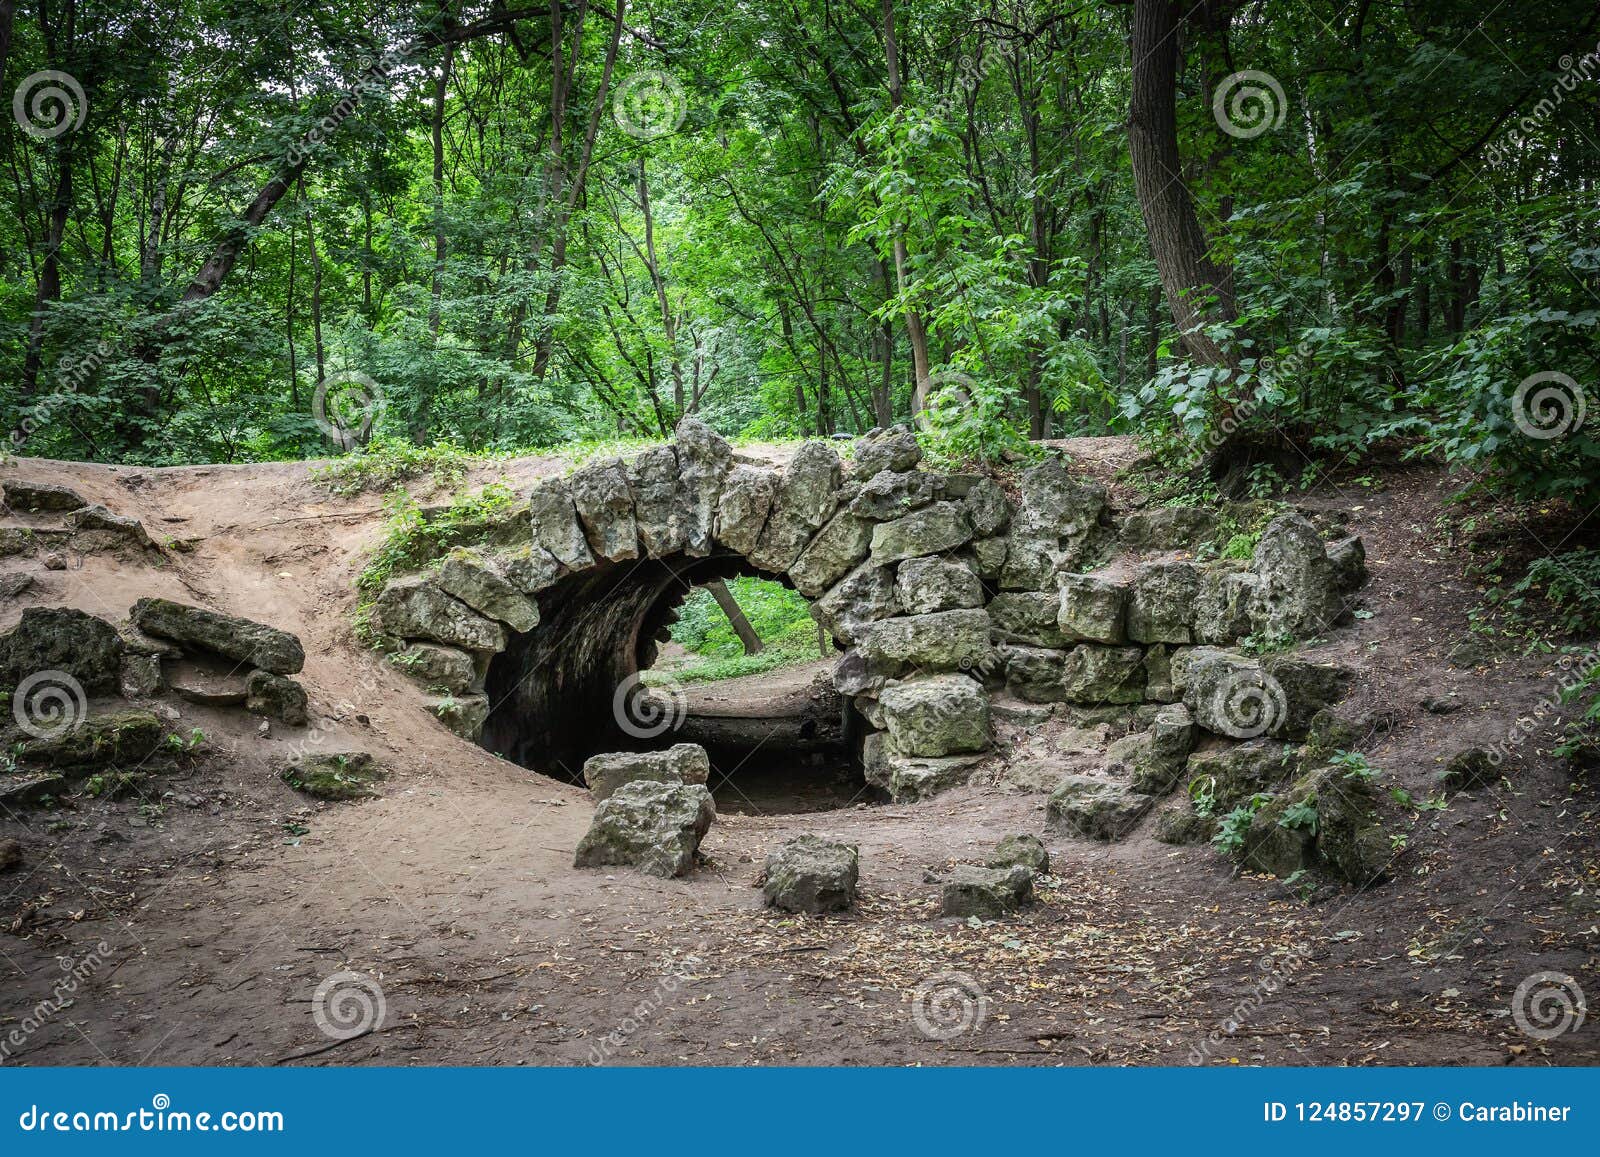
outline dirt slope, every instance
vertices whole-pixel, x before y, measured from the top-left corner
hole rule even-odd
[[[263,620],[301,635],[313,707],[333,721],[312,735],[258,733],[253,717],[183,705],[174,729],[202,728],[210,755],[158,778],[143,797],[0,816],[0,836],[20,839],[26,860],[0,880],[0,1036],[27,1029],[5,1063],[584,1063],[599,1054],[623,1063],[1186,1063],[1198,1053],[1211,1063],[1594,1063],[1600,1056],[1594,1023],[1544,1043],[1518,1031],[1508,1012],[1516,985],[1541,970],[1569,974],[1595,995],[1599,865],[1592,788],[1546,756],[1548,725],[1512,761],[1510,787],[1454,798],[1446,811],[1419,812],[1391,884],[1369,893],[1336,892],[1310,906],[1274,880],[1236,877],[1210,849],[1160,845],[1145,826],[1118,846],[1047,837],[1055,872],[1034,912],[1013,923],[974,927],[934,920],[938,890],[924,874],[983,854],[1004,833],[1042,829],[1044,796],[1012,793],[985,779],[923,805],[865,806],[806,816],[724,815],[704,843],[712,864],[682,881],[572,870],[571,854],[592,812],[585,793],[544,779],[458,740],[420,709],[420,692],[351,638],[352,580],[382,528],[378,497],[330,498],[300,464],[144,470],[20,460],[4,476],[65,483],[166,538],[195,540],[156,569],[95,554],[58,571],[35,570],[36,586],[0,611],[5,628],[30,604],[70,605],[117,619],[138,596],[164,595]],[[1547,657],[1452,666],[1476,595],[1434,525],[1451,486],[1432,470],[1393,470],[1380,494],[1325,487],[1305,500],[1357,509],[1373,579],[1362,600],[1373,616],[1334,633],[1320,650],[1362,668],[1362,697],[1394,713],[1396,727],[1367,748],[1371,761],[1423,796],[1441,759],[1467,744],[1496,742],[1549,691],[1557,672]],[[861,844],[864,903],[849,916],[795,919],[764,910],[753,885],[767,850],[801,830]],[[393,770],[381,799],[358,805],[310,805],[271,773],[295,742],[372,753]],[[312,1012],[317,986],[342,970],[370,974],[386,1008],[376,1032],[340,1043],[319,1030]],[[917,987],[957,971],[982,990],[972,1029],[942,1041],[921,1032],[913,1015]],[[70,961],[99,960],[67,1005],[38,1016]],[[1134,455],[1125,441],[1083,446],[1102,474]],[[521,486],[558,463],[527,458],[493,471]],[[1463,706],[1447,716],[1423,711],[1422,699],[1452,697]]]

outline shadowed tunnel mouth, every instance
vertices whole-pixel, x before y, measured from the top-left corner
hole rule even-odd
[[[702,744],[712,760],[710,787],[720,810],[736,813],[771,814],[829,810],[866,798],[858,754],[861,723],[826,679],[784,696],[759,693],[769,681],[797,681],[793,669],[739,680],[740,695],[730,693],[731,681],[677,684],[666,671],[659,687],[644,686],[640,674],[655,664],[683,602],[698,585],[750,575],[789,585],[785,577],[758,570],[739,554],[720,553],[701,558],[685,555],[607,563],[565,577],[539,594],[540,626],[516,637],[489,665],[485,686],[492,709],[479,740],[485,748],[527,768],[581,785],[583,761],[596,753],[664,748],[683,741]]]

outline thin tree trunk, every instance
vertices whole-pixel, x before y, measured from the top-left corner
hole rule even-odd
[[[739,605],[723,581],[717,580],[705,584],[737,635],[747,655],[759,654],[763,649],[764,645]]]
[[[431,130],[432,152],[432,205],[435,252],[431,289],[431,301],[428,325],[431,336],[437,342],[440,330],[442,313],[443,280],[447,249],[444,214],[444,143],[443,136],[447,95],[454,54],[454,45],[446,48],[434,85]]]
[[[1131,43],[1133,65],[1129,125],[1130,153],[1136,192],[1166,300],[1191,355],[1207,365],[1232,368],[1228,356],[1204,330],[1208,324],[1234,319],[1234,303],[1225,273],[1208,257],[1208,241],[1182,179],[1175,106],[1178,61],[1179,5],[1171,0],[1135,0]]]
[[[926,330],[918,310],[908,307],[904,312],[906,329],[912,352],[916,386],[912,403],[913,418],[925,401],[931,371]],[[898,111],[902,104],[902,86],[894,16],[894,0],[882,0],[882,16],[885,47],[888,96],[891,110]],[[898,291],[904,295],[909,285],[909,256],[902,222],[894,222],[891,226],[893,233],[893,255]]]

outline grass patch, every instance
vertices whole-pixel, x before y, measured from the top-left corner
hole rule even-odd
[[[742,576],[726,584],[763,643],[763,650],[754,655],[746,655],[736,633],[709,591],[699,587],[683,602],[671,639],[694,655],[696,660],[682,666],[643,672],[642,681],[647,685],[716,681],[761,673],[826,657],[819,649],[817,624],[810,616],[807,599],[777,582]],[[825,654],[836,653],[830,641]]]
[[[490,456],[467,451],[451,443],[442,443],[420,448],[406,440],[379,436],[358,450],[311,470],[310,477],[334,495],[345,497],[371,491],[386,491],[413,479],[427,475],[436,489],[450,489],[460,484],[469,468]]]

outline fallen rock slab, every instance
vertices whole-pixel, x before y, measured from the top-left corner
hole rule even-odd
[[[304,651],[298,638],[290,633],[250,620],[160,598],[144,598],[135,603],[131,613],[134,625],[144,633],[208,651],[275,674],[291,675],[303,670]]]
[[[1151,796],[1136,792],[1119,783],[1081,775],[1068,775],[1063,778],[1047,802],[1047,826],[1105,842],[1120,839],[1130,831],[1154,802]]]
[[[1037,874],[1048,874],[1050,866],[1050,857],[1042,842],[1037,836],[1027,833],[1021,833],[1005,837],[999,842],[987,861],[989,868],[1008,868],[1017,864]]]
[[[641,782],[626,783],[597,807],[592,824],[576,850],[574,867],[628,866],[663,879],[683,875],[693,867],[701,840],[717,816],[710,791],[702,785]]]
[[[763,890],[767,905],[791,912],[819,913],[848,909],[855,900],[859,875],[859,851],[857,846],[832,841],[810,834],[803,834],[792,839],[768,855]]]
[[[9,481],[3,484],[4,504],[16,510],[31,512],[66,512],[81,509],[88,504],[77,492],[67,487],[53,484],[18,481]]]
[[[710,769],[709,756],[704,748],[696,744],[682,743],[662,751],[602,753],[587,759],[583,769],[584,781],[597,803],[609,798],[625,785],[634,782],[705,785],[708,781]]]
[[[128,710],[88,716],[79,720],[63,719],[59,729],[41,737],[25,740],[18,745],[18,756],[26,763],[53,768],[90,767],[123,763],[138,763],[152,754],[162,742],[164,732],[161,723],[153,713],[145,710]]]
[[[1015,913],[1033,900],[1033,871],[1021,864],[1003,868],[989,868],[970,865],[957,865],[944,882],[941,895],[941,915],[947,917],[995,919]]]
[[[250,673],[247,681],[245,707],[249,712],[278,720],[290,726],[305,726],[309,721],[308,697],[303,687],[293,679],[261,670]]]

